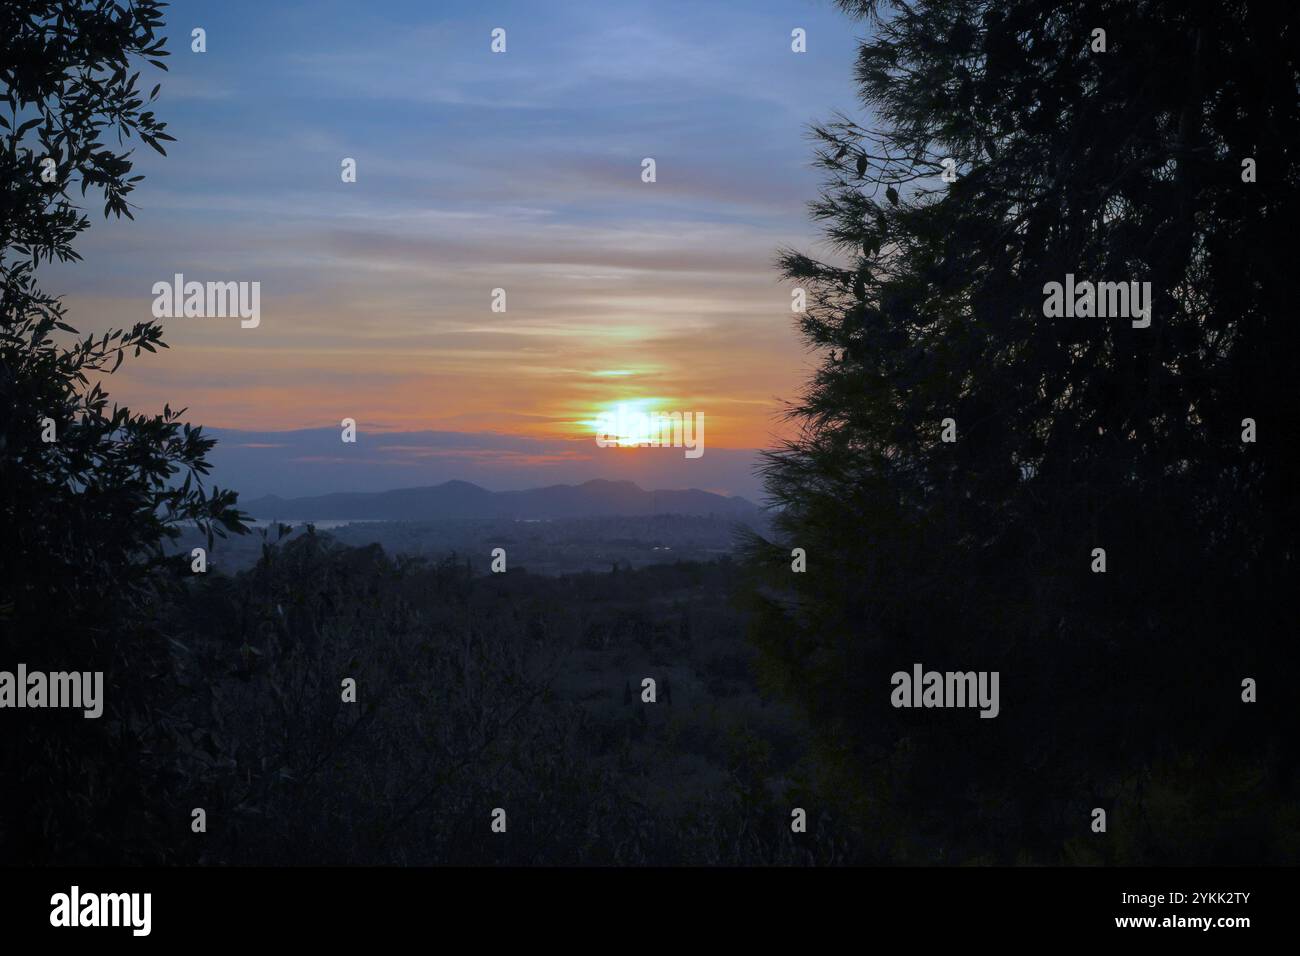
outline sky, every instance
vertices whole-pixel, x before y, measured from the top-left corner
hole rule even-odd
[[[820,185],[806,128],[839,110],[858,115],[851,73],[858,37],[866,30],[823,0],[565,0],[561,2],[268,2],[176,0],[168,10],[169,72],[144,70],[141,87],[163,84],[156,108],[175,138],[166,158],[138,149],[135,221],[103,221],[91,203],[93,226],[76,244],[84,262],[49,267],[41,279],[84,333],[151,319],[154,283],[171,280],[260,282],[260,325],[244,329],[237,318],[163,318],[169,351],[126,362],[109,383],[110,396],[139,410],[186,406],[188,420],[220,430],[219,477],[252,493],[345,490],[363,473],[371,486],[399,487],[445,475],[500,489],[591,477],[625,477],[649,484],[671,457],[670,486],[755,494],[751,454],[789,431],[780,414],[816,365],[795,332],[789,290],[773,264],[780,247],[819,250],[806,207]],[[704,414],[706,454],[682,466],[680,449],[596,448],[593,421],[626,402],[642,409]],[[326,450],[316,441],[347,417],[358,422],[358,444]],[[205,29],[207,52],[191,52],[190,30]],[[506,53],[491,53],[491,30],[506,30]],[[807,53],[791,52],[791,30],[807,32]],[[341,181],[343,159],[356,160],[356,183]],[[656,182],[642,182],[642,160],[655,159]],[[496,288],[506,291],[506,312],[491,311]]]

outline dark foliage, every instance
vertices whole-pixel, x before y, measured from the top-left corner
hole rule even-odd
[[[807,835],[791,833],[791,808],[807,798],[805,733],[788,709],[763,702],[750,675],[743,620],[725,601],[737,581],[730,563],[692,563],[551,578],[522,572],[476,576],[454,556],[437,562],[387,557],[379,547],[345,548],[324,535],[311,533],[266,547],[258,567],[235,576],[204,575],[166,612],[162,626],[176,637],[178,709],[187,726],[169,765],[180,786],[166,817],[180,857],[204,863],[283,864],[728,864],[839,862],[861,856],[829,812],[811,808]],[[207,810],[208,832],[190,835],[190,810],[199,805]],[[647,675],[659,680],[659,702],[642,703],[639,687]],[[507,812],[507,833],[491,832],[491,812],[498,806]],[[343,701],[343,679],[356,680],[356,703]]]
[[[34,278],[41,261],[76,259],[72,242],[89,224],[77,197],[103,197],[105,215],[130,215],[132,137],[161,152],[170,138],[137,87],[136,63],[162,68],[161,2],[10,0],[0,13],[0,593],[4,667],[105,672],[107,707],[98,721],[67,711],[8,712],[0,739],[0,848],[6,862],[400,863],[1293,862],[1300,857],[1295,738],[1289,703],[1297,672],[1289,600],[1295,584],[1297,423],[1287,367],[1297,342],[1283,287],[1299,195],[1292,155],[1300,138],[1294,27],[1280,8],[1245,2],[841,2],[879,28],[861,50],[857,76],[876,129],[844,117],[815,129],[828,187],[814,207],[835,255],[784,255],[785,274],[811,291],[804,336],[832,354],[792,412],[804,431],[767,461],[782,546],[753,542],[751,614],[727,605],[738,571],[725,561],[543,578],[520,571],[477,578],[456,560],[427,564],[310,535],[266,546],[252,571],[195,576],[163,547],[185,523],[213,537],[243,529],[232,492],[203,486],[210,441],[169,408],[152,417],[110,405],[100,383],[127,356],[164,346],[156,323],[82,339]],[[911,666],[1001,672],[1001,715],[890,708],[890,675]],[[1150,329],[1114,319],[1044,319],[1043,284],[1065,277],[1151,282],[1155,295]],[[742,632],[756,637],[764,681],[801,705],[807,722],[756,692]],[[1094,806],[1110,811],[1108,834],[1087,831]],[[809,834],[790,832],[791,807],[808,808]],[[1260,680],[1260,703],[1241,703],[1241,678]],[[789,548],[807,549],[808,573],[789,572]],[[491,808],[508,810],[509,834],[490,833]],[[659,702],[640,701],[643,677],[659,678]],[[1092,548],[1107,549],[1107,573],[1090,572]],[[207,810],[207,833],[190,832],[192,808]],[[939,183],[943,158],[957,160],[957,182]],[[357,680],[358,703],[341,701],[341,679]],[[1245,417],[1258,421],[1259,442],[1241,442]],[[1257,161],[1258,183],[1241,181],[1244,158]],[[1094,28],[1107,30],[1107,52],[1089,49]],[[943,419],[956,420],[957,442],[939,440]]]
[[[1300,141],[1295,22],[1283,5],[1242,2],[943,2],[841,3],[876,29],[860,50],[856,74],[874,129],[844,117],[814,129],[828,185],[812,208],[837,256],[826,262],[791,251],[781,260],[787,277],[810,291],[801,329],[810,346],[830,353],[792,413],[802,434],[767,459],[768,491],[781,508],[781,551],[757,541],[752,552],[764,575],[758,633],[769,681],[804,703],[821,736],[838,792],[901,861],[1293,862],[1300,856],[1295,727],[1289,704],[1297,671],[1291,605],[1296,583],[1296,409],[1290,365],[1298,344],[1287,282],[1300,196],[1295,150]],[[940,670],[1000,670],[1003,712],[991,721],[967,711],[893,709],[889,676],[916,663]],[[1044,284],[1069,274],[1096,281],[1150,281],[1155,302],[1150,329],[1112,318],[1044,318]],[[1109,810],[1109,834],[1089,832],[1091,807]],[[808,573],[790,574],[790,547],[807,549]],[[1260,680],[1260,703],[1242,703],[1241,680]],[[1242,443],[1242,419],[1258,421],[1259,442]],[[1107,573],[1090,572],[1094,547],[1106,548]],[[1256,159],[1259,182],[1242,182],[1242,160]],[[939,178],[950,156],[960,175],[950,186]],[[941,441],[943,419],[955,419],[957,442]],[[1091,50],[1093,29],[1106,30],[1106,53]]]
[[[0,531],[0,624],[6,669],[104,671],[107,702],[103,717],[89,721],[76,711],[27,711],[20,722],[10,711],[0,742],[0,842],[7,862],[144,861],[165,858],[151,819],[159,805],[155,773],[159,744],[171,734],[164,696],[169,679],[169,648],[150,622],[161,593],[188,563],[164,557],[162,546],[181,522],[197,523],[208,535],[241,529],[232,492],[204,488],[205,455],[214,443],[170,408],[151,416],[110,404],[100,382],[128,355],[163,347],[162,330],[153,322],[82,339],[66,319],[61,303],[35,285],[39,262],[78,259],[71,243],[90,223],[73,201],[101,194],[106,214],[130,216],[127,198],[137,182],[126,141],[134,136],[160,152],[170,138],[148,107],[132,68],[143,59],[162,69],[161,3],[145,0],[129,3],[16,0],[0,5]]]

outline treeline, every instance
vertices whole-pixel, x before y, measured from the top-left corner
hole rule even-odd
[[[742,615],[727,602],[738,576],[731,563],[669,565],[553,578],[516,571],[484,577],[453,557],[436,563],[387,556],[378,546],[346,549],[324,535],[311,534],[268,546],[257,567],[234,577],[199,574],[158,619],[174,653],[173,693],[167,705],[168,758],[157,774],[161,799],[153,809],[158,855],[177,862],[236,863],[550,864],[831,862],[847,859],[852,840],[836,832],[832,816],[808,802],[805,736],[792,712],[760,697],[751,676]],[[808,833],[794,833],[791,812],[796,805],[808,810]],[[490,825],[496,807],[506,812],[506,833],[494,833]],[[646,677],[656,680],[656,702],[642,701]],[[203,808],[207,832],[193,833],[195,808]],[[344,686],[355,680],[355,703]]]

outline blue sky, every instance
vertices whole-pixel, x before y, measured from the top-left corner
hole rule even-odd
[[[111,395],[141,408],[188,404],[194,422],[259,432],[335,426],[348,415],[370,431],[454,431],[572,442],[593,412],[632,397],[709,415],[715,446],[752,449],[772,442],[782,398],[792,398],[814,364],[793,332],[788,294],[771,264],[780,246],[811,248],[816,234],[804,207],[818,189],[805,127],[838,111],[856,112],[852,72],[857,37],[866,30],[822,0],[699,2],[194,2],[179,0],[168,9],[169,73],[142,75],[142,85],[164,84],[156,109],[176,138],[166,159],[140,149],[136,222],[97,222],[77,245],[86,262],[51,268],[44,285],[64,297],[83,331],[148,319],[152,284],[182,272],[187,279],[260,281],[263,322],[256,330],[222,319],[164,319],[171,352],[126,364],[110,384]],[[489,312],[489,292],[508,289],[508,313]],[[507,30],[507,53],[490,53],[490,30]],[[191,28],[207,30],[207,53],[190,52]],[[641,159],[656,159],[658,182],[640,182]],[[357,183],[340,182],[342,158],[357,160]],[[793,28],[807,30],[807,54],[790,52]],[[505,463],[492,486],[516,485]]]

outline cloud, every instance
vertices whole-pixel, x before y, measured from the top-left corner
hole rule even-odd
[[[208,10],[209,53],[175,50],[160,109],[177,138],[166,159],[140,151],[136,222],[101,222],[77,243],[85,262],[48,267],[46,286],[65,295],[72,322],[88,333],[150,319],[151,285],[172,276],[261,282],[262,324],[254,331],[224,320],[165,320],[168,352],[127,362],[108,384],[113,398],[144,409],[187,405],[192,420],[243,429],[320,427],[351,416],[373,428],[513,432],[535,439],[571,438],[576,423],[616,401],[656,396],[707,415],[710,440],[718,450],[763,445],[776,426],[780,398],[798,390],[807,364],[772,260],[781,245],[806,245],[814,233],[802,205],[817,189],[802,125],[850,99],[854,40],[837,13],[811,5],[755,0],[740,15],[734,5],[670,1],[549,5],[404,2],[361,6],[326,0],[309,8],[233,0]],[[810,54],[789,53],[792,18],[809,30]],[[503,23],[509,30],[509,53],[488,53],[488,30]],[[498,286],[508,291],[509,312],[490,312],[489,293]],[[658,160],[658,183],[640,182],[640,159]],[[358,182],[340,182],[342,157],[358,159]],[[557,452],[531,449],[518,452],[539,469]]]

